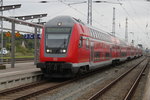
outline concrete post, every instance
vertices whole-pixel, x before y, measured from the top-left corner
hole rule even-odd
[[[2,50],[3,47],[3,18],[0,19],[0,27],[1,27],[1,50]],[[1,61],[0,64],[3,64],[3,54],[2,53],[0,55],[1,56]],[[3,6],[3,0],[0,0],[0,6]],[[0,15],[3,16],[3,11],[0,11]],[[2,51],[1,51],[2,52]]]
[[[34,57],[34,65],[36,65],[37,61],[37,27],[35,27],[35,31],[34,40],[34,50],[35,48]]]
[[[11,68],[14,68],[15,66],[15,23],[16,22],[12,21],[12,28],[11,41]]]

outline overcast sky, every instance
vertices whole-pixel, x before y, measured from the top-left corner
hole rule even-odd
[[[106,1],[118,3],[122,3],[122,5],[109,3],[93,3],[93,26],[97,28],[102,29],[108,32],[112,32],[112,25],[113,7],[117,8],[116,9],[116,36],[122,39],[124,39],[125,35],[125,19],[128,18],[128,26],[129,38],[129,42],[130,44],[132,39],[135,40],[135,44],[141,43],[142,44],[146,47],[150,47],[150,3],[145,0],[104,0]],[[63,15],[69,15],[81,20],[86,23],[87,21],[87,3],[78,4],[69,6],[67,4],[75,2],[88,1],[86,0],[45,0],[49,2],[45,3],[40,3],[41,0],[2,0],[4,1],[4,5],[17,4],[22,4],[21,8],[14,10],[9,11],[5,11],[4,14],[6,16],[19,16],[37,14],[46,13],[49,15],[41,20],[43,21],[47,21],[51,19],[56,16]],[[33,23],[34,22],[38,20],[36,20],[32,20]],[[31,30],[28,27],[27,30]]]

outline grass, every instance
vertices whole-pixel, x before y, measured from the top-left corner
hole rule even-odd
[[[15,54],[15,58],[34,58],[34,51],[33,50],[29,50],[19,49],[20,51],[17,52],[16,50]],[[8,55],[3,55],[3,59],[11,59],[11,53],[6,54]],[[26,52],[22,52],[25,51],[26,51]],[[29,52],[27,52],[27,51],[28,51]]]
[[[34,56],[17,56],[14,58],[34,58]],[[3,57],[3,59],[11,59],[11,57]]]

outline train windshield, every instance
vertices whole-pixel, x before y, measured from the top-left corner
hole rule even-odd
[[[68,28],[64,27],[66,28],[59,27],[61,28],[57,27],[55,28],[46,28],[45,32],[46,38],[46,47],[51,48],[66,48],[68,43],[69,38],[71,33],[71,28]]]

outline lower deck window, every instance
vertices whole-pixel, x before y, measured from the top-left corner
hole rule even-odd
[[[94,61],[100,61],[100,52],[94,52]]]

